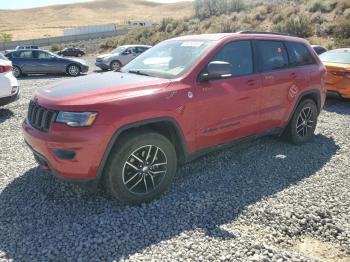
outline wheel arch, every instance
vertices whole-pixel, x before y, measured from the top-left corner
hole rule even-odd
[[[169,140],[174,146],[178,159],[178,163],[184,163],[188,155],[187,150],[186,142],[181,128],[177,121],[171,117],[161,117],[157,118],[139,121],[125,125],[116,130],[108,143],[99,166],[97,173],[97,179],[100,181],[102,177],[104,170],[109,158],[110,154],[119,141],[129,132],[139,132],[143,130],[151,130],[159,133],[169,139]]]
[[[316,105],[318,113],[318,115],[321,111],[321,91],[318,89],[310,89],[301,93],[298,98],[288,118],[287,124],[285,126],[282,130],[281,134],[283,134],[286,129],[290,123],[293,116],[299,104],[306,99],[310,99],[314,101]]]
[[[78,66],[81,72],[81,67],[78,63],[74,62],[71,62],[67,64],[65,70],[67,74],[68,72],[68,70],[69,66],[74,65]]]

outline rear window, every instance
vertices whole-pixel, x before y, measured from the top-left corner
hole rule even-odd
[[[305,45],[301,43],[291,42],[286,42],[286,44],[289,56],[290,64],[292,66],[303,66],[308,65],[315,64],[315,61],[313,57]]]
[[[258,68],[260,72],[265,72],[282,69],[288,67],[288,56],[284,46],[282,42],[278,41],[267,41],[263,40],[265,41],[257,41]]]
[[[340,52],[335,52],[329,51],[331,52],[326,52],[320,55],[320,58],[322,62],[340,63],[345,64],[350,64],[350,52],[344,52],[346,51]]]

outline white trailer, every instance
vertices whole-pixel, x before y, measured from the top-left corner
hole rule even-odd
[[[64,29],[64,36],[70,36],[77,35],[88,34],[104,32],[111,32],[116,31],[116,25],[114,24],[103,24],[99,25],[83,26],[80,27]]]

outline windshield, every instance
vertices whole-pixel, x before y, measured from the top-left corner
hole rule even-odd
[[[127,48],[123,46],[121,46],[113,50],[112,51],[113,54],[120,53],[121,53]]]
[[[350,64],[350,52],[345,52],[327,52],[320,55],[320,58],[322,62],[340,63],[345,64]]]
[[[188,69],[216,42],[210,41],[189,41],[171,40],[169,41],[165,41],[148,50],[133,60],[122,69],[122,72],[130,72],[165,78],[169,79],[179,77],[188,71]]]

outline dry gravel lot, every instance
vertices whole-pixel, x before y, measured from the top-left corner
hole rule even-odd
[[[350,262],[350,101],[329,99],[320,117],[316,135],[313,141],[303,146],[290,145],[276,138],[270,137],[203,157],[179,169],[177,177],[168,193],[155,202],[139,207],[123,206],[109,198],[101,191],[91,191],[61,182],[38,167],[22,139],[20,125],[26,114],[27,105],[34,90],[49,83],[63,79],[63,76],[34,76],[20,80],[22,95],[19,101],[0,109],[0,261],[107,261],[120,260],[143,261],[334,261]]]

